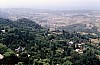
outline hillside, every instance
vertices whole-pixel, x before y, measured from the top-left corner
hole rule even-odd
[[[98,28],[98,27],[88,24],[78,23],[79,24],[74,24],[63,27],[59,27],[56,29],[61,30],[71,31],[74,32],[72,31],[81,32],[94,33],[99,33]]]
[[[14,21],[7,19],[0,18],[0,64],[7,65],[98,65],[100,62],[100,37],[98,35],[86,34],[82,35],[82,34],[76,32],[62,31],[56,30],[58,31],[52,31],[46,30],[39,25],[35,23],[35,22],[25,18],[19,19],[15,21]],[[78,23],[78,27],[75,27],[77,25],[71,26],[73,27],[76,29],[81,26],[83,25],[79,24]],[[85,26],[84,24],[83,27]],[[98,42],[93,42],[96,41]]]
[[[25,18],[19,19],[15,21],[9,20],[11,19],[6,19],[0,18],[0,27],[3,28],[3,26],[6,27],[8,26],[9,27],[21,28],[30,29],[42,29],[42,27],[33,21],[30,20]]]

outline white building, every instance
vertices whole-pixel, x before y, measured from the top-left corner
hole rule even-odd
[[[2,33],[6,33],[5,32],[4,28],[3,30],[1,30]]]
[[[0,59],[3,59],[4,57],[1,53],[0,55]]]

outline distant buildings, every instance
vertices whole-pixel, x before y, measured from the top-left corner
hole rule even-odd
[[[56,28],[61,27],[65,27],[69,25],[81,23],[82,24],[86,24],[86,28],[89,29],[91,29],[95,26],[97,26],[98,29],[97,29],[100,33],[100,25],[99,27],[100,23],[99,20],[100,22],[100,13],[99,9],[98,11],[90,10],[92,11],[88,10],[84,11],[84,10],[79,11],[69,10],[71,11],[67,10],[58,11],[56,10],[57,11],[45,10],[38,10],[30,9],[14,8],[16,9],[10,8],[12,9],[5,9],[1,10],[5,12],[10,15],[7,16],[7,18],[14,20],[22,18],[28,18],[34,21],[44,27],[48,26],[49,28],[50,26],[50,30],[53,31],[55,30],[55,27],[56,26]],[[57,24],[55,25],[53,24]]]

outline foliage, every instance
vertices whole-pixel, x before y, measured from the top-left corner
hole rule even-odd
[[[0,30],[6,30],[6,32],[4,33],[0,32],[0,55],[1,53],[4,57],[0,62],[1,64],[16,65],[49,65],[57,65],[55,64],[64,65],[98,65],[100,62],[100,57],[99,59],[100,53],[100,49],[98,45],[98,47],[91,44],[92,43],[88,40],[91,38],[98,38],[98,36],[94,36],[89,34],[85,35],[82,35],[76,32],[61,31],[53,31],[56,33],[63,33],[61,34],[55,34],[52,32],[46,30],[39,25],[34,22],[30,20],[25,18],[21,19],[16,20],[18,21],[13,21],[8,19],[4,19],[0,18]],[[75,44],[79,43],[83,43],[84,41],[86,49],[85,50],[84,49],[82,54],[79,54],[79,53],[74,50],[76,50],[75,45]],[[73,41],[74,44],[69,44],[70,41]]]

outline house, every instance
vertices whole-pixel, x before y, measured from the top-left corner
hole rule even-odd
[[[75,46],[76,49],[83,49],[85,44],[86,43],[76,43]]]
[[[19,55],[20,54],[16,54],[17,58]]]
[[[2,33],[6,33],[6,30],[2,29],[1,32]]]
[[[0,59],[3,59],[4,57],[1,53],[0,55]]]
[[[78,49],[74,50],[80,54],[83,53],[83,50]]]
[[[75,42],[71,41],[67,43],[69,45],[67,46],[72,46],[74,43]]]
[[[69,44],[74,44],[74,42],[70,41]]]
[[[30,57],[29,53],[28,56],[29,57]]]
[[[79,43],[75,44],[75,48],[77,49],[74,50],[80,54],[82,54],[85,49],[84,45],[86,44],[84,43]]]
[[[5,30],[1,30],[3,34],[4,32],[5,34]]]

